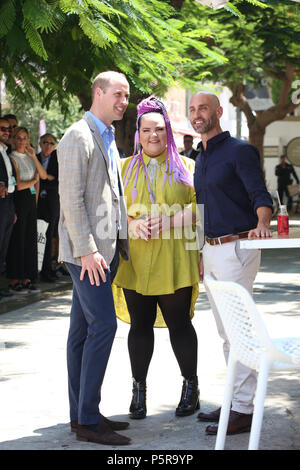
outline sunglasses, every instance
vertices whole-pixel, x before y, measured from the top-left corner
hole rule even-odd
[[[8,131],[9,132],[11,128],[10,127],[0,126],[0,130],[3,132]]]
[[[44,141],[41,143],[46,144],[53,146],[55,145],[55,143],[47,141]]]

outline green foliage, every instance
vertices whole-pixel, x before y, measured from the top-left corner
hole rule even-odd
[[[281,81],[275,78],[273,78],[271,84],[271,96],[274,103],[274,104],[278,104],[279,102],[280,92],[282,84]]]
[[[67,128],[73,123],[81,118],[83,114],[82,107],[77,97],[69,97],[69,106],[68,113],[64,114],[61,111],[59,102],[52,96],[51,106],[47,110],[44,103],[44,102],[40,100],[39,92],[33,92],[34,104],[25,103],[14,95],[8,93],[7,100],[10,103],[8,107],[4,109],[5,113],[10,113],[15,114],[18,118],[19,124],[28,128],[31,142],[37,150],[40,135],[39,130],[40,121],[45,119],[47,131],[55,136],[57,140],[59,140]]]
[[[237,0],[231,3],[237,10],[239,14],[234,15],[228,9],[210,10],[198,4],[196,11],[193,0],[186,0],[182,9],[182,14],[186,21],[186,29],[200,35],[202,30],[210,29],[211,33],[206,35],[205,41],[210,50],[226,57],[227,63],[217,64],[215,60],[205,62],[205,71],[209,74],[211,81],[232,87],[236,84],[250,84],[258,87],[264,80],[272,75],[283,76],[288,62],[293,64],[300,71],[300,6],[293,2],[288,2],[273,6],[267,5],[263,8],[257,8],[254,0],[249,1]],[[194,61],[194,65],[190,72],[186,68],[186,73],[193,75],[195,69],[201,74],[204,69],[201,55],[191,52]]]
[[[57,2],[49,3],[43,0],[25,0],[23,6],[23,10],[24,18],[31,22],[32,26],[38,30],[42,32],[51,32],[59,29],[62,23],[63,19],[63,15],[59,11],[57,7]]]
[[[10,31],[15,21],[16,17],[15,0],[6,0],[8,1],[4,2],[0,8],[0,38],[2,37]]]
[[[194,0],[184,0],[181,10],[172,9],[170,0],[2,0],[0,10],[0,65],[9,91],[20,100],[33,103],[37,92],[44,107],[49,107],[53,99],[59,101],[63,113],[69,108],[69,96],[78,95],[84,107],[89,105],[91,79],[101,71],[109,69],[122,71],[128,76],[133,94],[143,94],[156,93],[162,95],[168,87],[177,84],[184,87],[192,87],[196,80],[208,80],[224,84],[246,82],[256,85],[266,76],[267,68],[276,69],[276,73],[282,73],[285,60],[300,60],[299,19],[294,17],[298,4],[270,6],[268,0],[231,0],[225,9],[215,11],[200,5]]]
[[[44,59],[48,59],[48,56],[44,47],[42,39],[36,28],[34,26],[32,22],[26,18],[24,18],[23,25],[26,37],[27,38],[29,43],[32,48],[36,53],[37,54]]]
[[[146,94],[156,92],[161,94],[169,87],[177,83],[187,87],[195,79],[184,72],[194,65],[189,51],[195,51],[201,54],[203,72],[196,73],[198,78],[207,76],[204,68],[206,60],[220,64],[225,61],[224,57],[215,50],[211,50],[201,36],[192,37],[189,31],[184,31],[185,19],[178,19],[178,13],[170,5],[170,0],[45,0],[3,0],[0,18],[0,61],[8,89],[20,99],[32,102],[34,90],[38,90],[47,107],[54,95],[60,101],[63,112],[68,108],[68,96],[77,94],[87,106],[91,80],[97,73],[109,69],[122,71],[127,75],[135,93]],[[45,94],[45,89],[52,91]]]

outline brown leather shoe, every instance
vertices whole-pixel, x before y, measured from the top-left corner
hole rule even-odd
[[[249,414],[240,413],[232,410],[230,412],[227,430],[227,435],[240,434],[238,433],[249,432],[251,428],[252,419],[253,415]],[[218,431],[218,424],[214,425],[209,425],[206,429],[206,433],[210,435],[216,435]]]
[[[113,431],[118,431],[127,429],[129,426],[129,422],[113,421],[105,417],[103,417],[106,424],[108,424]],[[70,424],[71,432],[77,432],[78,422],[77,420],[71,420]]]
[[[77,426],[76,439],[80,441],[91,442],[106,445],[113,445],[117,446],[122,445],[126,445],[130,444],[131,440],[130,438],[121,435],[113,431],[108,424],[103,421],[103,422],[97,425],[97,431],[90,430],[88,426],[78,424]]]
[[[201,412],[197,415],[197,419],[200,421],[213,422],[218,422],[220,417],[221,408],[219,408],[209,413],[205,413]]]

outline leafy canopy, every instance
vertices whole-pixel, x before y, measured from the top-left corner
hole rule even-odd
[[[216,51],[211,51],[203,39],[203,34],[195,38],[188,32],[183,31],[185,23],[184,19],[179,20],[169,1],[149,0],[2,0],[0,10],[0,55],[1,71],[6,78],[6,87],[21,99],[33,102],[33,89],[37,90],[44,99],[44,104],[48,107],[54,95],[58,98],[63,108],[68,109],[68,95],[77,94],[84,103],[89,92],[91,78],[101,71],[109,69],[120,70],[126,74],[134,88],[142,93],[161,92],[177,82],[187,85],[191,79],[182,74],[182,67],[193,63],[188,51],[197,51],[201,56],[204,65],[206,58],[220,64],[226,59]]]
[[[197,12],[193,0],[185,0],[181,13],[186,19],[186,27],[195,38],[203,30],[208,31],[205,40],[210,50],[226,57],[227,63],[217,64],[212,60],[206,60],[204,66],[201,56],[190,51],[193,57],[193,68],[189,69],[189,64],[184,65],[185,73],[190,76],[198,75],[199,79],[205,69],[211,81],[232,87],[237,83],[248,84],[259,86],[263,80],[271,76],[275,76],[279,79],[284,77],[287,63],[293,64],[295,70],[300,70],[300,5],[293,2],[272,2],[268,0],[260,1],[266,4],[264,8],[255,8],[248,2],[237,0],[225,9],[214,11],[197,4]],[[238,11],[237,15],[232,15],[231,5]],[[193,12],[190,11],[193,5]]]

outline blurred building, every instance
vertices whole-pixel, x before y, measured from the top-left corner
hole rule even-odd
[[[294,116],[288,116],[283,120],[274,122],[267,127],[264,141],[265,167],[266,183],[269,190],[274,191],[277,187],[277,179],[274,172],[275,167],[279,162],[280,155],[285,152],[287,147],[291,140],[300,137],[300,105],[295,111]],[[163,99],[169,114],[176,144],[180,152],[183,148],[183,136],[188,133],[194,137],[194,149],[200,140],[200,137],[193,129],[189,121],[189,114],[188,109],[192,91],[179,88],[171,87],[168,91],[164,99]],[[236,108],[229,102],[231,96],[231,92],[227,87],[217,89],[216,93],[219,97],[222,106],[224,111],[221,120],[221,126],[223,130],[229,130],[232,136],[247,140],[249,135],[247,123],[244,114],[238,112]],[[246,93],[249,93],[250,102],[254,110],[263,109],[272,105],[270,97],[266,95],[264,89],[254,90],[248,88]],[[292,162],[300,180],[300,156],[299,163]]]

